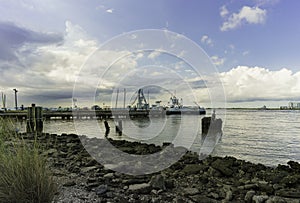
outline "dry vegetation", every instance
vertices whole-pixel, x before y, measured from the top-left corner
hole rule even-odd
[[[34,145],[26,145],[25,142],[17,138],[14,125],[12,121],[4,119],[0,119],[0,196],[0,202],[17,203],[44,203],[51,202],[56,191],[56,185],[53,180],[50,172],[47,166],[46,159],[39,154],[39,145],[35,141]]]

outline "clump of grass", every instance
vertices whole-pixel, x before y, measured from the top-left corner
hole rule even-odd
[[[28,145],[23,141],[18,140],[15,132],[13,132],[13,128],[9,128],[9,126],[4,126],[9,124],[2,119],[0,122],[0,190],[0,202],[15,203],[44,203],[51,202],[56,192],[56,185],[47,166],[46,159],[39,154],[38,144],[35,144]],[[5,143],[6,139],[13,140],[9,145]]]
[[[1,142],[0,144],[3,144],[3,142],[9,139],[13,136],[15,136],[15,132],[14,125],[12,121],[13,120],[7,119],[3,119],[1,116],[0,118],[0,142]]]

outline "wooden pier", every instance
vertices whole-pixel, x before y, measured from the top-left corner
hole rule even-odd
[[[116,118],[114,117],[121,118],[136,117],[163,116],[165,115],[165,111],[142,110],[141,110],[78,110],[74,111],[43,111],[43,118],[47,120],[54,119],[70,120],[71,119],[95,119]],[[27,118],[27,111],[7,111],[9,112],[4,112],[0,113],[0,117],[7,118],[15,118],[19,120],[26,120]]]

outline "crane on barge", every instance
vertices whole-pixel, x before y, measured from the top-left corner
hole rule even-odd
[[[144,97],[143,89],[139,89],[137,93],[137,95],[134,100],[131,104],[130,106],[134,106],[135,102],[136,104],[135,106],[137,110],[148,110],[149,108],[149,103],[147,101],[145,95]]]

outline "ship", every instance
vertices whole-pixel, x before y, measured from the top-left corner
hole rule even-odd
[[[205,115],[206,113],[206,112],[205,108],[201,107],[196,103],[195,102],[196,106],[183,106],[183,103],[182,98],[180,102],[179,103],[179,99],[178,99],[175,95],[171,96],[170,100],[166,109],[166,115],[186,114],[189,115]]]

